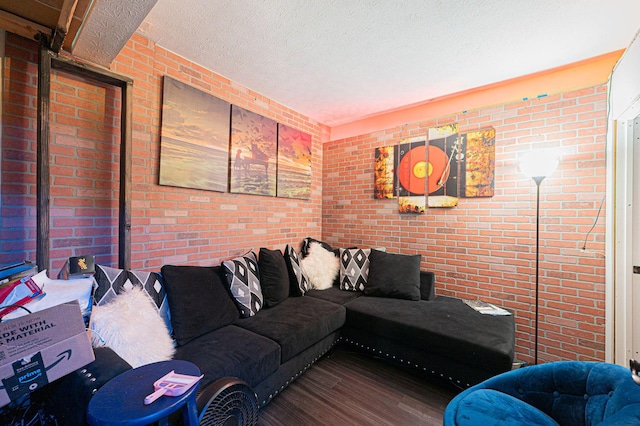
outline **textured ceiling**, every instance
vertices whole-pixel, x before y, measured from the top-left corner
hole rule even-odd
[[[640,27],[640,1],[633,0],[300,0],[158,0],[138,29],[157,44],[320,122],[331,126],[429,99],[564,65],[627,47]]]

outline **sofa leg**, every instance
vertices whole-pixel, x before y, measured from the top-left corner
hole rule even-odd
[[[197,396],[197,407],[199,415],[199,424],[210,426],[224,425],[253,426],[257,424],[259,408],[256,395],[248,384],[239,379],[231,377],[219,379],[205,387]]]

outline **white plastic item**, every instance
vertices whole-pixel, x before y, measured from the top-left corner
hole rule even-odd
[[[178,396],[183,394],[200,380],[205,375],[197,376],[178,374],[173,370],[171,372],[154,382],[154,392],[145,397],[144,402],[145,405],[149,405],[163,395],[172,396]]]

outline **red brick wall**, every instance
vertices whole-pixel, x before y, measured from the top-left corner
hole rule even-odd
[[[113,70],[134,79],[133,104],[132,269],[158,270],[163,264],[218,264],[222,260],[258,247],[283,248],[287,244],[299,245],[304,237],[321,235],[322,142],[328,138],[328,128],[229,80],[156,46],[141,36],[135,34],[112,65]],[[312,195],[310,200],[295,200],[158,186],[162,75],[167,75],[227,101],[312,135]],[[52,73],[51,118],[51,265],[38,265],[55,273],[68,256],[95,252],[99,263],[117,265],[117,231],[120,91],[116,89],[80,79],[64,72]],[[4,81],[1,199],[0,262],[28,259],[35,260],[36,196],[36,126],[37,44],[7,33]]]
[[[423,267],[437,272],[438,294],[485,299],[515,310],[517,326],[517,358],[532,361],[535,212],[535,185],[517,171],[518,153],[537,147],[562,146],[565,152],[559,170],[542,183],[540,360],[604,358],[604,209],[588,241],[586,253],[580,250],[605,193],[605,86],[439,118],[425,117],[425,121],[325,144],[328,128],[157,46],[135,34],[111,68],[134,79],[132,221],[132,268],[154,270],[167,263],[211,265],[249,249],[297,244],[306,236],[318,236],[335,245],[384,246],[391,252],[423,254]],[[228,101],[313,135],[313,184],[311,201],[301,201],[158,186],[161,76],[168,75]],[[57,71],[52,75],[51,199],[51,265],[39,266],[56,272],[67,256],[96,252],[99,263],[116,265],[116,230],[119,92]],[[424,134],[429,126],[458,122],[462,132],[492,125],[496,130],[496,194],[491,199],[462,199],[455,209],[430,209],[425,216],[398,215],[396,200],[373,200],[373,148],[397,143],[405,137]],[[0,200],[0,262],[35,258],[35,188],[37,45],[7,33],[6,59],[4,64]]]
[[[551,361],[563,359],[604,360],[604,302],[605,292],[604,231],[604,206],[595,228],[588,238],[586,252],[581,251],[586,235],[594,223],[605,191],[606,87],[601,86],[568,93],[492,107],[444,117],[432,118],[373,133],[330,142],[324,145],[325,167],[323,171],[323,239],[336,246],[385,247],[391,252],[422,255],[422,267],[436,272],[438,294],[474,299],[479,297],[514,310],[517,327],[517,360],[533,362],[535,259],[535,183],[520,173],[517,161],[521,153],[537,148],[560,147],[563,153],[559,169],[541,184],[540,271],[540,314],[539,361]],[[399,215],[397,200],[373,200],[373,161],[375,147],[394,145],[404,138],[426,134],[427,128],[457,122],[461,132],[488,127],[496,128],[495,195],[491,198],[460,199],[458,207],[448,209],[432,208],[424,215]]]

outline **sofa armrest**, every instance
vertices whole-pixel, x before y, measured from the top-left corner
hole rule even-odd
[[[55,387],[49,401],[50,409],[58,420],[62,420],[61,424],[72,426],[86,424],[86,412],[90,399],[96,391],[110,380],[120,374],[132,368],[128,363],[121,358],[111,349],[107,347],[94,348],[95,360],[87,365],[65,376],[54,383]]]
[[[435,275],[433,272],[425,271],[420,271],[420,286],[421,300],[433,300],[435,297]]]

